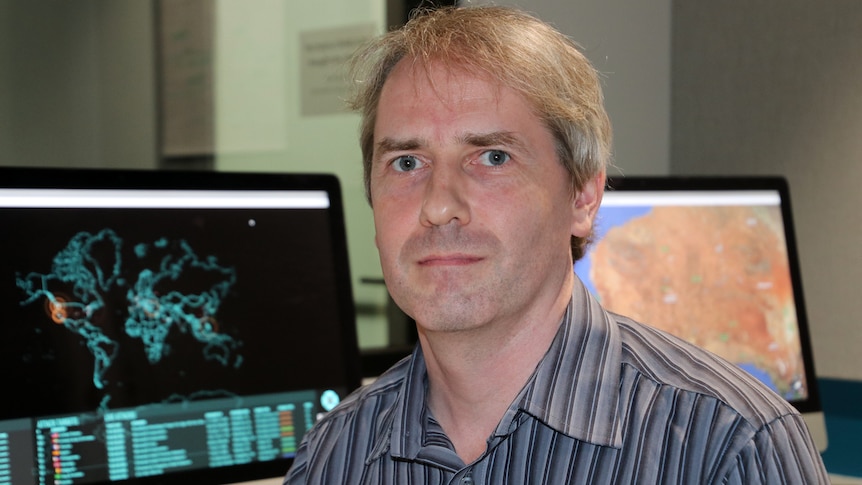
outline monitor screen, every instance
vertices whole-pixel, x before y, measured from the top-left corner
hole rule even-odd
[[[204,172],[19,169],[0,169],[0,283],[4,321],[0,328],[0,359],[4,373],[0,425],[0,483],[31,484],[140,483],[225,483],[284,475],[302,437],[315,421],[361,383],[340,189],[335,176]]]
[[[748,371],[803,412],[820,412],[820,409],[793,230],[788,186],[780,177],[726,178],[620,177],[609,180],[596,223],[594,242],[583,260],[576,263],[575,271],[605,308],[666,331],[717,354]]]

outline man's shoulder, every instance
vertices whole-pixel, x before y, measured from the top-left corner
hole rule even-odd
[[[710,398],[731,409],[755,427],[760,427],[777,418],[798,413],[791,405],[768,387],[743,369],[712,353],[664,331],[619,315],[612,315],[616,321],[620,330],[622,347],[622,365],[642,378],[646,378],[659,386],[669,386],[681,392],[693,393],[701,397]]]
[[[366,457],[384,452],[388,444],[392,416],[410,369],[410,357],[398,363],[372,382],[354,391],[316,423],[304,436],[292,466],[283,483],[333,483],[337,481],[321,480],[323,476],[339,476],[331,473],[354,474],[361,476]]]

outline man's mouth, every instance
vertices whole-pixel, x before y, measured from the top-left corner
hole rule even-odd
[[[482,260],[483,258],[474,255],[464,254],[443,254],[441,255],[434,255],[422,258],[418,263],[421,266],[427,267],[438,266],[460,266],[473,264]]]

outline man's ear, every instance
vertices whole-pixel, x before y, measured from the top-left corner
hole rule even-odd
[[[598,175],[584,184],[583,188],[575,194],[575,197],[572,203],[573,216],[572,223],[572,235],[577,237],[586,238],[592,233],[592,226],[603,196],[606,179],[606,174],[603,172]]]

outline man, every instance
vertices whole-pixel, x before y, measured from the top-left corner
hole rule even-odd
[[[444,8],[416,17],[401,30],[387,34],[358,55],[353,68],[359,83],[353,106],[362,113],[361,143],[383,274],[392,297],[417,323],[420,344],[412,356],[345,400],[305,437],[285,484],[524,483],[828,483],[827,475],[800,416],[785,402],[732,365],[665,334],[603,310],[573,275],[572,262],[583,255],[602,196],[612,140],[596,71],[572,43],[545,24],[517,10],[499,7]]]

